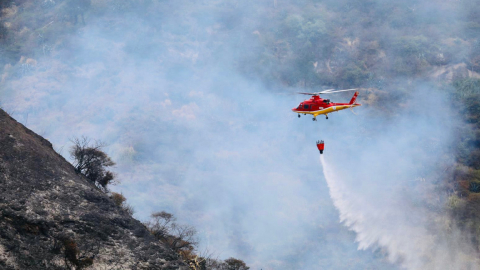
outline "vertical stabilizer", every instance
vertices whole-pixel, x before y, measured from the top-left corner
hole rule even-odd
[[[353,96],[350,102],[349,101],[349,105],[351,105],[355,103],[358,95],[359,93],[360,92],[356,91]]]

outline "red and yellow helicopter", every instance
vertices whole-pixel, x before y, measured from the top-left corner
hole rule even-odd
[[[298,94],[311,95],[313,96],[308,100],[303,101],[297,108],[292,109],[293,112],[298,113],[298,117],[300,118],[300,114],[309,114],[313,115],[313,121],[316,121],[316,117],[319,115],[325,115],[328,120],[328,113],[356,107],[362,105],[355,102],[358,95],[358,91],[356,91],[349,103],[334,103],[329,100],[331,99],[324,99],[320,98],[320,94],[327,94],[348,91],[354,91],[358,89],[347,89],[341,90],[329,89],[323,91],[312,93],[300,93]]]

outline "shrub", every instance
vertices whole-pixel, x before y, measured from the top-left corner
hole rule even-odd
[[[80,139],[76,138],[72,140],[73,144],[70,151],[71,156],[74,160],[75,171],[82,174],[104,192],[108,191],[107,186],[112,183],[115,176],[112,172],[106,170],[106,168],[115,165],[115,164],[106,153],[101,150],[106,145],[100,142],[96,142],[92,145],[90,145],[90,139],[83,137]]]
[[[132,206],[126,203],[126,199],[123,195],[118,193],[112,192],[111,198],[117,206],[118,206],[130,215],[132,215],[134,214],[134,210]]]
[[[176,218],[171,214],[164,211],[160,212],[154,213],[151,216],[151,221],[145,224],[148,229],[153,236],[158,240],[162,242],[175,251],[179,252],[187,250],[192,251],[197,244],[196,237],[196,231],[193,227],[186,225],[180,225],[176,223]]]
[[[93,265],[93,259],[95,256],[95,254],[91,254],[91,256],[86,256],[86,254],[81,254],[77,244],[74,240],[67,237],[62,237],[59,239],[60,249],[63,254],[64,263],[67,269],[74,269],[78,270],[85,269],[92,265]]]
[[[248,270],[249,268],[245,263],[244,261],[238,259],[232,258],[230,258],[224,261],[227,267],[224,269],[229,270]]]
[[[250,269],[246,264],[244,261],[234,258],[230,258],[224,261],[208,258],[205,259],[205,265],[206,269],[213,270],[246,270]]]

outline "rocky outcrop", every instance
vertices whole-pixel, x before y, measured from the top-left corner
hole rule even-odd
[[[451,83],[455,78],[473,78],[480,79],[480,74],[476,72],[469,69],[468,68],[466,63],[458,63],[460,64],[455,64],[443,66],[434,66],[432,70],[428,76],[432,79],[439,81],[447,82]]]
[[[82,176],[75,173],[73,166],[53,150],[51,143],[26,128],[0,109],[0,269],[187,269],[176,253],[154,240],[144,226],[121,209],[108,197]]]

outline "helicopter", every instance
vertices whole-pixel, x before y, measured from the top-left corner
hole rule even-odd
[[[303,101],[298,107],[292,109],[293,112],[298,113],[298,117],[300,118],[302,113],[303,115],[309,114],[313,115],[313,121],[317,121],[316,117],[319,115],[325,115],[327,120],[329,113],[355,107],[362,105],[355,102],[357,97],[359,93],[356,91],[353,96],[349,103],[335,103],[330,101],[330,99],[324,99],[320,98],[320,94],[327,94],[348,91],[354,91],[358,89],[347,89],[341,90],[329,89],[318,92],[310,93],[299,93],[297,94],[312,95],[312,97],[308,100]]]

